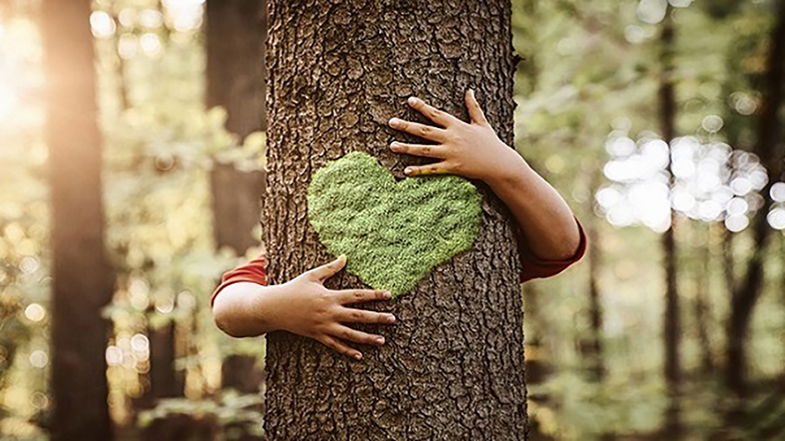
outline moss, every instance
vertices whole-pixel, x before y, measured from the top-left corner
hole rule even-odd
[[[470,182],[460,177],[448,175],[408,178],[398,182],[373,156],[360,152],[352,152],[335,161],[330,162],[315,173],[308,189],[308,210],[309,220],[329,252],[335,255],[347,254],[347,271],[356,275],[373,288],[390,290],[394,297],[407,292],[434,267],[472,246],[480,230],[482,196]]]

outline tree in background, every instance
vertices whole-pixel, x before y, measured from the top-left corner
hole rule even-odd
[[[52,310],[51,343],[53,351],[51,379],[54,403],[51,427],[52,439],[58,441],[85,440],[105,441],[113,438],[113,432],[108,410],[105,350],[110,327],[100,311],[111,301],[113,286],[112,270],[105,256],[101,174],[101,140],[98,127],[93,40],[88,23],[92,3],[88,0],[69,1],[47,0],[42,5],[42,29],[46,71],[48,76],[46,140],[49,147],[49,168],[52,215]]]
[[[281,283],[330,258],[306,220],[306,188],[313,170],[350,151],[361,150],[373,154],[398,177],[413,159],[397,157],[387,148],[394,135],[386,121],[406,111],[405,98],[417,94],[449,112],[464,116],[463,95],[467,88],[474,87],[502,141],[512,143],[512,90],[515,67],[510,39],[510,3],[505,1],[469,2],[350,2],[338,4],[324,0],[311,2],[307,8],[294,8],[278,0],[269,2],[268,73],[269,77],[268,186],[264,220],[265,242],[270,254],[269,274],[272,283]],[[485,190],[483,227],[473,249],[436,268],[412,290],[382,308],[391,310],[399,319],[384,347],[368,352],[361,364],[347,359],[311,340],[280,332],[267,335],[267,384],[265,429],[272,440],[305,439],[327,433],[336,440],[353,436],[369,440],[419,438],[525,440],[526,414],[518,259],[512,228],[498,200]],[[336,289],[362,286],[359,278],[344,273],[331,282]],[[410,111],[407,117],[421,119]]]
[[[744,275],[732,292],[726,335],[726,354],[725,377],[727,386],[742,398],[748,394],[747,378],[747,346],[749,330],[753,311],[763,289],[764,279],[764,267],[767,243],[771,230],[767,217],[768,210],[762,209],[755,214],[752,221],[753,253],[747,262]],[[759,89],[762,102],[759,107],[758,124],[754,149],[768,173],[768,182],[761,192],[767,204],[772,203],[771,187],[781,179],[783,155],[781,147],[777,144],[782,142],[782,123],[779,115],[782,104],[785,84],[785,25],[785,1],[777,0],[773,4],[775,18],[769,38],[764,72],[760,80]]]
[[[266,129],[265,94],[265,65],[266,9],[265,0],[208,0],[206,4],[206,46],[207,66],[206,70],[207,92],[206,98],[208,108],[222,106],[227,113],[226,128],[229,132],[242,139],[251,134]],[[262,170],[245,171],[237,169],[234,164],[215,161],[210,174],[214,236],[217,247],[229,247],[237,254],[244,255],[247,249],[258,244],[259,240],[253,237],[252,232],[259,219],[261,197],[265,188],[265,176]],[[222,387],[234,389],[241,393],[258,393],[263,379],[262,371],[257,366],[257,356],[236,353],[225,356],[222,368]],[[242,439],[257,439],[245,433]]]
[[[676,439],[680,438],[682,430],[680,402],[681,394],[682,370],[680,349],[681,335],[680,302],[677,267],[678,253],[676,241],[677,219],[673,209],[669,208],[670,226],[663,234],[661,241],[663,252],[665,276],[665,304],[663,321],[664,365],[664,376],[668,388],[669,402],[667,410],[664,430],[667,435]],[[670,12],[670,6],[666,6],[665,17],[663,21],[660,38],[659,59],[661,66],[659,90],[658,89],[659,122],[663,140],[670,145],[676,137],[676,103],[674,77],[674,46],[675,30]],[[672,189],[674,185],[673,166],[669,153],[667,171],[669,175],[668,188]]]

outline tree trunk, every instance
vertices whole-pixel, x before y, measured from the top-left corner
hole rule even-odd
[[[265,94],[264,43],[266,32],[266,9],[264,0],[208,0],[207,5],[207,107],[222,106],[227,112],[226,129],[241,138],[255,131],[264,130],[266,126],[264,99]],[[259,220],[261,194],[264,190],[264,173],[260,171],[244,172],[235,169],[233,165],[216,163],[211,173],[212,203],[215,240],[218,247],[228,246],[241,255],[251,246],[258,245],[259,241],[251,236],[252,230]],[[255,367],[255,358],[247,355],[235,355],[228,358],[222,369],[224,386],[238,388],[242,392],[251,393],[259,390],[259,383],[254,385],[246,379],[258,378],[260,374]],[[256,210],[249,210],[248,206],[254,206]]]
[[[387,147],[393,139],[407,139],[387,127],[387,120],[395,115],[421,120],[404,102],[412,94],[465,118],[463,91],[472,86],[503,141],[512,143],[513,109],[512,91],[514,68],[510,28],[510,2],[497,0],[483,2],[362,0],[337,3],[326,0],[311,0],[292,8],[287,1],[270,1],[268,72],[269,76],[268,185],[264,219],[266,244],[270,253],[269,275],[272,283],[281,283],[331,259],[307,221],[306,190],[312,173],[329,161],[352,151],[363,150],[379,158],[398,178],[414,158],[394,156]],[[526,412],[519,262],[509,215],[486,187],[478,184],[484,194],[482,229],[473,248],[434,269],[411,292],[372,308],[394,312],[399,322],[393,327],[366,327],[387,336],[386,346],[367,350],[363,362],[349,360],[311,340],[280,332],[267,335],[267,389],[265,429],[272,440],[319,439],[398,440],[430,439],[525,440]],[[328,282],[332,288],[363,287],[358,277],[343,273]]]
[[[603,319],[603,312],[601,300],[601,294],[598,281],[601,264],[599,222],[593,217],[588,229],[589,242],[595,245],[589,250],[589,278],[588,282],[590,334],[588,338],[587,351],[590,359],[589,368],[590,378],[595,381],[602,381],[605,375],[605,367],[602,335]],[[593,176],[590,195],[595,195],[599,186],[600,176]],[[589,198],[589,212],[593,211],[594,198]]]
[[[51,333],[52,360],[51,379],[54,403],[52,418],[52,440],[106,441],[112,439],[112,428],[107,403],[106,363],[104,354],[110,325],[101,315],[101,309],[111,301],[114,281],[110,264],[106,258],[103,237],[104,224],[101,187],[101,141],[97,120],[93,41],[88,20],[91,12],[90,0],[59,1],[45,0],[41,7],[45,71],[48,75],[46,140],[49,146],[49,171],[52,218],[52,301],[53,315]]]
[[[700,253],[698,257],[699,267],[695,271],[695,298],[693,304],[693,314],[696,324],[701,357],[701,365],[700,369],[703,374],[711,374],[714,370],[714,360],[712,347],[710,338],[709,325],[711,318],[710,304],[709,303],[711,260],[711,225],[706,225],[701,228],[704,232],[704,240],[702,244],[699,248]]]
[[[677,277],[677,263],[678,255],[675,237],[678,219],[671,208],[671,226],[662,236],[661,242],[663,251],[665,274],[665,309],[663,321],[664,352],[665,356],[664,367],[664,377],[668,388],[669,402],[666,414],[665,431],[669,436],[678,437],[681,431],[680,402],[682,371],[680,356],[681,331],[680,306]],[[659,92],[659,115],[662,135],[665,142],[670,143],[676,136],[675,122],[676,118],[676,104],[673,77],[674,70],[673,59],[675,32],[669,9],[662,25],[660,40],[660,50],[661,74]],[[669,178],[669,188],[673,188],[673,175],[670,159],[668,164]]]
[[[265,93],[266,70],[264,61],[265,55],[265,40],[267,18],[265,0],[207,0],[206,7],[207,94],[207,107],[222,106],[228,111],[227,130],[241,137],[245,137],[252,132],[266,129]]]
[[[267,18],[265,0],[208,0],[206,9],[207,19],[206,34],[207,46],[207,107],[222,106],[227,112],[226,129],[241,138],[253,132],[266,129],[265,95],[265,42]],[[251,236],[252,230],[259,220],[261,196],[264,192],[265,176],[263,171],[244,172],[236,169],[232,164],[215,163],[211,174],[212,206],[215,241],[218,247],[229,247],[239,254],[244,254],[249,247],[258,245],[259,240]],[[222,366],[222,387],[234,389],[241,393],[259,393],[264,373],[257,366],[257,357],[245,354],[231,354],[224,359]],[[239,439],[243,441],[258,439],[238,427],[242,434]],[[256,210],[248,210],[252,205]]]
[[[175,323],[171,321],[167,324],[157,327],[147,327],[150,341],[150,395],[156,399],[183,396],[184,377],[176,369],[175,365],[176,359]]]
[[[176,358],[176,325],[173,320],[166,324],[158,327],[148,326],[148,333],[150,345],[150,370],[149,374],[150,386],[141,404],[146,408],[153,408],[160,399],[184,396],[184,376],[176,370],[175,364]],[[179,436],[194,424],[180,415],[170,415],[154,420],[151,424],[143,429],[141,439],[151,441],[171,441],[180,440]],[[148,315],[154,314],[154,309],[150,308]]]
[[[745,275],[739,286],[733,292],[726,336],[727,344],[727,359],[725,377],[727,386],[739,396],[744,397],[747,392],[747,374],[746,343],[753,310],[761,293],[764,281],[764,263],[766,242],[771,230],[766,218],[767,211],[764,207],[756,213],[752,221],[753,232],[753,255],[747,262]],[[771,203],[770,190],[771,186],[780,179],[782,154],[777,150],[777,143],[780,138],[782,126],[778,113],[783,103],[783,88],[785,81],[785,0],[779,0],[776,4],[776,21],[770,36],[766,70],[760,90],[762,102],[760,109],[758,135],[755,151],[768,172],[768,183],[760,193]]]

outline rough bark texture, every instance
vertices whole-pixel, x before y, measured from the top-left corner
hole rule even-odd
[[[747,374],[746,343],[753,311],[762,290],[764,282],[764,262],[766,243],[771,230],[766,218],[768,210],[764,208],[758,211],[752,221],[754,253],[747,263],[745,275],[739,286],[733,292],[726,336],[727,346],[725,379],[728,387],[741,397],[747,394]],[[768,172],[769,183],[760,192],[771,203],[770,187],[781,178],[782,156],[778,143],[781,139],[782,124],[779,117],[779,110],[783,104],[785,81],[785,6],[785,0],[780,0],[775,4],[776,12],[776,20],[770,35],[769,52],[767,59],[766,69],[760,89],[762,100],[760,108],[758,134],[755,151]]]
[[[265,95],[265,62],[266,8],[264,0],[208,0],[206,9],[207,19],[206,31],[207,49],[207,107],[221,106],[227,110],[226,129],[242,139],[249,134],[266,128]],[[211,173],[212,206],[215,241],[218,247],[228,246],[239,254],[244,254],[249,247],[258,245],[258,239],[252,236],[252,230],[259,220],[261,196],[264,191],[265,174],[261,171],[244,172],[235,169],[233,165],[216,163]],[[233,388],[242,393],[254,393],[259,391],[263,373],[256,366],[256,357],[250,355],[232,354],[225,359],[222,368],[222,384],[224,388]]]
[[[280,283],[330,259],[307,220],[306,189],[312,173],[327,162],[357,149],[374,155],[399,178],[405,165],[416,161],[411,157],[398,157],[387,150],[390,141],[405,138],[386,127],[392,115],[422,120],[404,104],[407,97],[414,94],[464,118],[463,92],[473,86],[490,120],[504,141],[512,143],[513,104],[512,93],[514,67],[510,28],[510,2],[500,0],[482,2],[362,0],[343,1],[313,0],[296,2],[270,1],[270,25],[268,39],[268,152],[269,170],[264,222],[271,283]],[[485,195],[482,228],[474,248],[437,267],[409,293],[392,302],[371,306],[395,313],[399,323],[393,327],[367,327],[386,336],[388,343],[380,349],[366,347],[362,363],[345,358],[311,340],[284,333],[268,334],[266,419],[264,425],[271,440],[404,440],[427,439],[462,440],[525,440],[526,418],[521,300],[518,257],[509,216],[495,197],[480,185]],[[329,287],[340,288],[363,286],[358,278],[343,273],[328,282]]]
[[[671,209],[671,227],[663,233],[661,241],[663,253],[665,273],[665,308],[663,320],[664,368],[664,376],[668,389],[669,403],[666,413],[664,432],[669,436],[678,437],[681,431],[680,402],[682,371],[680,356],[681,333],[680,302],[677,281],[677,247],[675,237],[678,219]],[[662,70],[658,94],[659,102],[659,117],[663,139],[669,144],[676,136],[676,103],[673,78],[674,70],[673,56],[675,31],[669,10],[664,21],[660,39],[660,60]],[[669,187],[673,188],[673,174],[669,160]]]
[[[45,0],[41,7],[45,70],[48,74],[48,82],[46,139],[49,147],[49,172],[52,215],[52,300],[53,316],[51,332],[52,361],[51,380],[54,402],[51,439],[55,441],[85,440],[106,441],[113,437],[107,402],[106,362],[104,355],[110,325],[99,312],[111,300],[113,284],[112,270],[106,258],[103,237],[103,210],[101,196],[101,142],[97,121],[93,41],[88,20],[91,12],[89,0],[60,1]]]

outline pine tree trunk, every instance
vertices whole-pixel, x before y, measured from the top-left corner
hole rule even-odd
[[[112,439],[112,429],[107,403],[106,361],[104,356],[110,325],[101,315],[101,309],[111,300],[114,280],[111,267],[106,257],[103,238],[104,224],[101,187],[101,141],[97,120],[93,41],[89,24],[92,3],[88,0],[45,0],[41,8],[45,71],[48,75],[46,140],[49,147],[49,173],[52,216],[52,313],[51,344],[52,350],[51,381],[54,403],[51,426],[53,441],[104,441]]]
[[[281,283],[331,259],[307,221],[306,190],[312,173],[327,162],[351,151],[363,150],[379,158],[398,178],[413,158],[396,156],[387,149],[390,141],[404,138],[387,127],[387,120],[395,115],[422,120],[405,106],[406,97],[414,94],[464,118],[463,93],[473,86],[491,121],[504,141],[511,144],[514,103],[512,97],[514,66],[511,42],[509,1],[496,0],[482,2],[362,0],[338,3],[326,0],[312,0],[292,6],[289,1],[271,0],[268,42],[268,156],[269,166],[264,225],[271,283]],[[272,440],[309,440],[332,439],[383,440],[443,439],[448,440],[525,440],[526,416],[521,300],[518,257],[509,215],[487,188],[480,186],[485,194],[482,229],[473,249],[435,268],[411,292],[374,308],[391,311],[399,318],[395,327],[368,327],[388,337],[386,346],[367,350],[361,363],[345,358],[311,340],[280,332],[268,335],[266,416],[265,429]],[[343,273],[327,284],[334,288],[362,287],[359,278]]]

